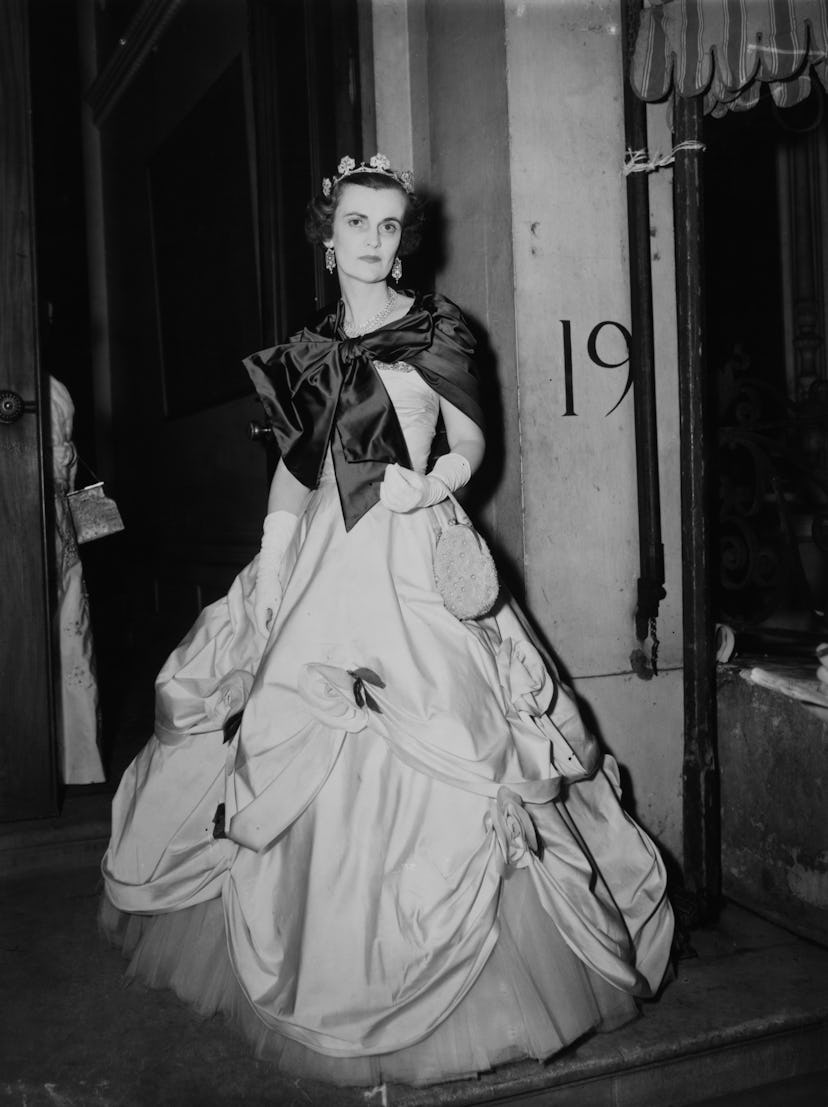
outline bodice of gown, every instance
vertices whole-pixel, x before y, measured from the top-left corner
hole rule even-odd
[[[439,412],[439,396],[410,365],[400,361],[388,367],[379,362],[373,363],[393,404],[405,438],[413,468],[422,473],[426,469]]]
[[[374,369],[379,375],[393,405],[406,441],[412,466],[416,471],[422,473],[426,470],[439,412],[439,396],[425,381],[413,367],[402,361],[389,366],[375,360]],[[334,480],[332,457],[328,450],[322,476],[323,481]]]

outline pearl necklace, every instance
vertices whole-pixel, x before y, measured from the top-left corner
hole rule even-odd
[[[390,314],[397,298],[397,294],[395,290],[389,288],[386,302],[383,308],[375,315],[360,324],[356,324],[352,321],[344,320],[343,329],[348,337],[356,337],[377,328]]]

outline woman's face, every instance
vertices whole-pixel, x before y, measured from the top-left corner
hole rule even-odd
[[[395,188],[375,189],[349,182],[341,191],[332,226],[332,237],[325,245],[333,245],[340,277],[344,276],[368,283],[375,283],[386,279],[399,247],[406,202],[403,192]]]

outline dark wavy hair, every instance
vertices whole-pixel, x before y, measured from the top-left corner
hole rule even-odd
[[[400,257],[412,254],[420,244],[424,219],[424,203],[415,194],[406,192],[402,186],[385,173],[366,171],[350,175],[333,185],[329,196],[318,194],[312,198],[307,207],[305,217],[305,234],[310,243],[320,245],[332,237],[333,218],[344,186],[351,183],[377,190],[398,190],[406,200],[400,243],[398,253]]]

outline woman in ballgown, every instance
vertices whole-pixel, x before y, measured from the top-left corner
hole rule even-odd
[[[417,235],[417,206],[410,179],[377,154],[366,166],[346,157],[308,209],[307,230],[339,277],[341,301],[286,343],[245,361],[281,448],[258,557],[238,576],[226,597],[206,608],[158,676],[155,734],[124,775],[113,804],[112,838],[103,865],[102,924],[131,960],[128,972],[153,986],[169,986],[203,1013],[222,1011],[241,1025],[260,1053],[288,1072],[342,1084],[425,1083],[467,1076],[522,1057],[546,1058],[595,1028],[611,1029],[635,1016],[637,999],[657,992],[668,960],[673,928],[663,866],[653,842],[621,811],[616,763],[598,754],[573,701],[507,595],[484,617],[463,622],[448,611],[435,587],[433,561],[438,536],[457,510],[447,493],[462,488],[482,460],[484,441],[472,338],[456,305],[438,294],[395,292],[388,284]],[[444,423],[449,451],[428,467],[438,418]]]

